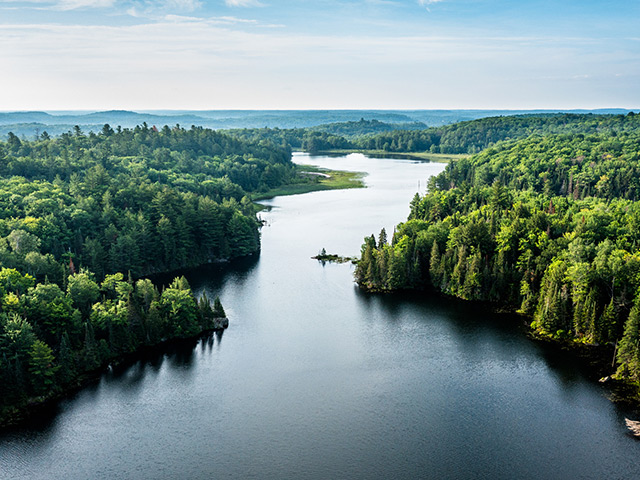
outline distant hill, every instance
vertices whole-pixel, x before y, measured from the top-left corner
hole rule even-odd
[[[367,135],[388,132],[398,130],[422,130],[427,128],[427,125],[421,122],[399,123],[386,123],[375,119],[371,120],[366,120],[362,118],[358,121],[340,122],[316,126],[311,128],[313,130],[324,132],[334,135],[349,137]]]
[[[411,130],[417,122],[422,123],[419,128],[434,127],[487,117],[527,114],[556,113],[552,110],[209,110],[205,111],[171,110],[144,111],[112,110],[95,112],[49,111],[0,112],[0,138],[6,138],[7,132],[12,132],[20,137],[31,138],[45,131],[51,135],[58,135],[67,131],[78,125],[86,132],[92,131],[97,132],[107,123],[114,127],[129,128],[146,123],[150,126],[179,125],[187,128],[193,125],[216,129],[247,128],[305,128],[328,124],[355,123],[362,121],[373,121],[393,125],[389,127],[370,124],[365,127]],[[601,109],[599,110],[565,110],[564,113],[589,113],[626,114],[631,110],[623,109]],[[356,135],[347,131],[359,129],[356,125],[330,127],[347,129],[344,133],[335,133],[342,135]],[[373,130],[378,133],[389,130]]]

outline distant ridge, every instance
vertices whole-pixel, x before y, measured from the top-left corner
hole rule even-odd
[[[26,111],[0,112],[0,138],[6,138],[8,131],[30,139],[46,130],[51,135],[57,135],[69,131],[77,124],[85,132],[93,131],[97,132],[107,123],[114,127],[132,128],[143,123],[159,126],[179,124],[187,128],[193,125],[216,129],[245,128],[305,128],[343,122],[356,122],[362,119],[370,121],[374,120],[389,124],[411,124],[420,123],[430,126],[439,126],[493,116],[534,115],[561,113],[596,114],[626,114],[633,110],[618,108],[560,110],[547,109],[525,110],[314,110],[155,110],[134,111],[118,109],[103,111]]]

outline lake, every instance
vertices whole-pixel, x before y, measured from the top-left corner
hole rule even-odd
[[[186,273],[196,293],[206,292],[210,299],[219,295],[231,322],[228,331],[104,374],[99,382],[65,400],[38,421],[0,435],[0,479],[474,479],[640,479],[640,443],[627,433],[623,411],[607,399],[605,389],[585,376],[583,369],[570,356],[530,340],[517,316],[495,314],[477,305],[425,294],[376,295],[361,293],[354,284],[352,264],[323,264],[309,258],[321,250],[345,256],[358,255],[364,235],[377,235],[383,225],[391,237],[394,225],[407,218],[412,195],[425,189],[427,179],[445,167],[441,164],[358,156],[330,157],[295,154],[294,161],[328,168],[367,172],[367,189],[325,191],[264,201],[261,256],[227,265],[213,265]]]

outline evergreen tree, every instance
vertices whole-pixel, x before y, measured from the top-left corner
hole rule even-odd
[[[620,366],[618,373],[623,377],[627,375],[637,380],[640,380],[640,353],[639,349],[640,337],[640,296],[636,296],[636,300],[627,320],[625,323],[624,332],[618,346],[617,357],[617,361]]]
[[[54,357],[50,347],[40,340],[36,340],[31,348],[29,362],[29,368],[30,378],[33,390],[38,395],[44,395],[50,392],[55,382],[55,375],[57,368],[54,364]]]
[[[226,314],[220,300],[218,296],[215,297],[213,308],[213,316],[216,318],[222,318],[226,317]]]

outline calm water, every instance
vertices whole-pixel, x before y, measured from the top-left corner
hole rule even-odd
[[[324,266],[309,258],[324,247],[331,253],[357,255],[363,237],[406,218],[411,197],[443,165],[394,160],[376,160],[354,155],[344,158],[296,156],[299,162],[367,172],[368,189],[316,193],[272,199],[262,235],[263,249],[259,259],[191,272],[188,277],[196,291],[220,296],[232,323],[224,334],[108,374],[98,384],[61,403],[54,413],[34,425],[0,436],[0,478],[5,479],[416,479],[640,478],[640,444],[626,433],[622,413],[604,397],[605,390],[585,379],[576,364],[528,340],[514,317],[492,315],[473,305],[422,296],[373,296],[360,293],[353,284],[351,264]]]

